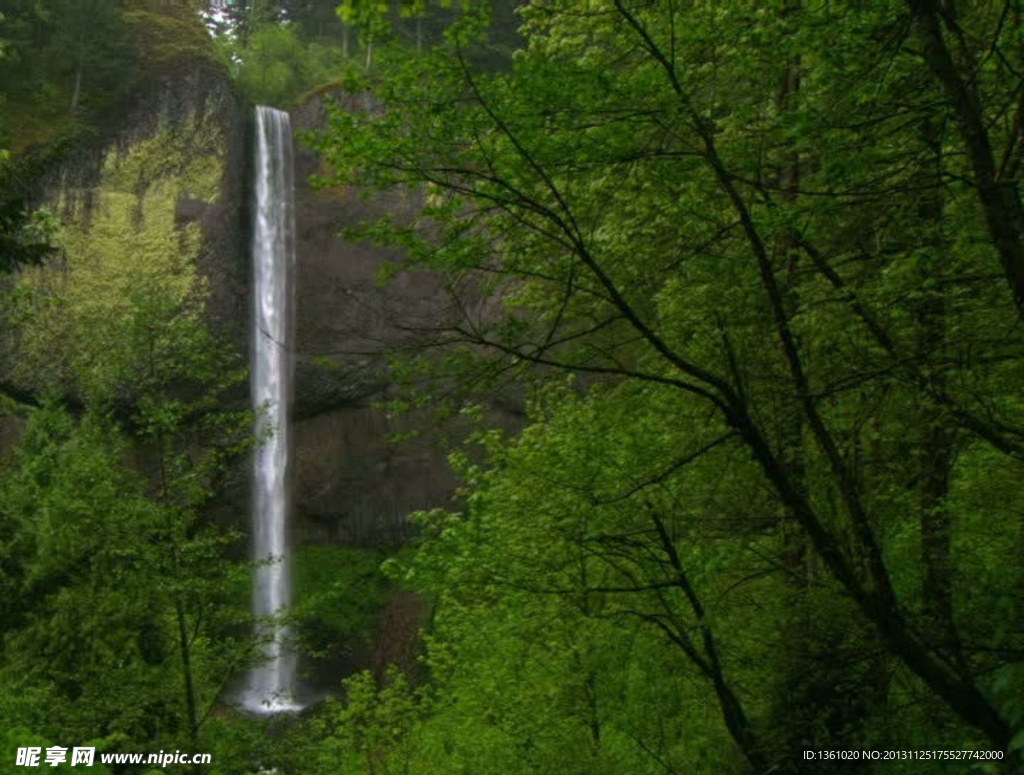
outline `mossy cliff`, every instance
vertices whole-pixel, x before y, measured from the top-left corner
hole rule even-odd
[[[198,208],[216,204],[223,175],[224,138],[208,111],[191,115],[176,124],[165,123],[152,135],[105,151],[96,184],[85,189],[66,185],[59,187],[50,206],[60,215],[56,239],[62,260],[40,268],[27,269],[17,281],[14,311],[18,316],[17,359],[13,365],[13,376],[20,384],[56,387],[75,394],[93,383],[109,383],[111,375],[105,373],[115,355],[121,321],[137,312],[140,290],[160,295],[187,314],[200,314],[210,283],[200,275],[196,263],[203,248],[203,234],[198,222],[177,219],[179,201]]]
[[[199,316],[244,352],[247,310],[245,248],[242,207],[244,200],[244,123],[224,70],[203,46],[203,30],[173,17],[159,17],[140,9],[126,15],[138,32],[139,62],[127,91],[104,123],[99,139],[72,153],[44,177],[39,198],[42,207],[54,214],[57,255],[42,268],[27,270],[13,280],[14,291],[5,304],[0,379],[31,395],[54,390],[77,401],[96,384],[108,383],[117,364],[118,327],[144,304],[144,297],[159,298],[185,315]]]

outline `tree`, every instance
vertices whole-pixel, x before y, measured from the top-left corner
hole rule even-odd
[[[1003,751],[1019,746],[1020,711],[998,686],[1020,682],[1019,612],[1010,582],[991,592],[1011,608],[987,621],[948,612],[964,640],[962,661],[950,652],[950,641],[922,634],[944,594],[977,602],[966,579],[988,576],[980,557],[955,559],[932,539],[963,547],[987,532],[1004,549],[1017,540],[1014,524],[994,511],[984,523],[962,502],[974,460],[996,455],[1012,471],[1024,460],[1022,406],[1013,389],[1022,364],[1015,319],[1000,302],[1006,282],[991,269],[1007,247],[974,184],[952,133],[965,100],[948,100],[907,34],[928,20],[892,2],[847,16],[790,3],[783,15],[733,2],[701,11],[615,0],[585,6],[553,0],[523,10],[529,45],[509,76],[474,74],[457,32],[447,60],[440,55],[382,75],[376,88],[385,110],[372,116],[337,113],[319,148],[339,172],[338,181],[417,187],[424,199],[420,217],[411,224],[377,223],[365,234],[409,249],[410,261],[446,272],[461,322],[431,333],[452,366],[474,365],[474,379],[492,384],[527,366],[577,373],[591,382],[635,385],[627,417],[645,415],[641,387],[675,391],[680,405],[661,417],[687,439],[700,431],[730,439],[731,465],[753,460],[752,486],[768,492],[770,519],[752,508],[739,532],[798,533],[804,543],[807,599],[825,584],[830,601],[847,597],[865,634],[852,645],[863,655],[880,648],[896,662],[899,680],[921,687],[966,736]],[[1016,32],[996,10],[977,8],[957,19],[958,45],[984,65],[971,84],[994,127],[1017,92]],[[908,520],[908,492],[922,482],[919,461],[929,453],[922,445],[922,423],[929,438],[958,437],[956,466],[925,477],[924,520]],[[897,691],[883,674],[868,706],[845,717],[865,735]],[[654,509],[664,526],[663,559],[683,577],[690,573],[674,537],[687,519]],[[658,486],[707,449],[681,444],[638,487]],[[728,719],[732,702],[719,692],[716,702],[740,750],[752,750]],[[800,88],[777,102],[779,77],[800,72]],[[797,568],[783,541],[771,549],[777,568]],[[915,583],[950,561],[939,586]],[[1020,496],[1012,475],[999,481],[1000,491]],[[935,298],[940,293],[943,336],[936,338]],[[793,759],[756,743],[768,762]],[[588,482],[583,492],[599,492],[601,481]]]
[[[141,282],[135,289],[114,341],[119,343],[103,372],[86,376],[86,414],[76,420],[52,403],[31,411],[14,470],[4,479],[2,516],[7,592],[3,612],[6,630],[0,675],[18,718],[33,719],[32,729],[85,741],[104,737],[112,746],[202,749],[201,728],[228,679],[253,659],[254,644],[233,634],[248,618],[236,606],[246,573],[224,559],[224,548],[237,537],[208,523],[203,512],[228,464],[248,448],[249,413],[224,410],[221,398],[245,372],[229,366],[231,353],[208,334],[201,319],[179,305],[158,285]]]
[[[453,715],[513,717],[522,711],[501,694],[512,680],[524,685],[514,696],[528,708],[556,703],[551,716],[539,715],[536,725],[507,731],[511,738],[538,741],[547,727],[554,734],[545,758],[572,739],[572,753],[562,751],[582,771],[617,771],[613,763],[628,750],[629,769],[655,767],[660,759],[687,767],[681,739],[661,732],[661,740],[643,718],[674,718],[696,744],[690,754],[713,768],[736,767],[735,757],[709,755],[729,749],[722,739],[728,733],[755,772],[767,767],[768,746],[752,725],[750,703],[736,688],[752,680],[750,668],[773,650],[767,631],[724,650],[719,636],[737,625],[753,602],[765,613],[778,605],[781,580],[763,566],[753,576],[761,582],[750,585],[742,549],[751,543],[771,552],[775,539],[741,527],[701,553],[685,547],[715,519],[706,510],[709,476],[733,440],[731,435],[696,439],[661,424],[665,412],[688,412],[667,389],[624,385],[579,396],[566,385],[543,389],[530,415],[545,415],[548,421],[531,425],[513,442],[490,433],[482,438],[491,455],[486,471],[461,458],[460,466],[472,488],[465,513],[420,515],[426,539],[404,576],[437,599],[438,619],[430,663],[442,677],[440,695],[475,698],[453,703]],[[644,684],[670,685],[683,678],[686,696],[700,708],[717,704],[724,729],[655,691],[648,693]],[[751,474],[749,465],[716,482],[718,490],[736,486]],[[663,460],[682,444],[696,449],[664,472]],[[740,586],[726,604],[708,604]],[[526,699],[530,690],[553,695]],[[620,696],[635,698],[624,709]]]
[[[354,27],[359,31],[360,41],[365,51],[365,68],[370,69],[374,44],[383,41],[389,34],[391,29],[387,19],[388,3],[377,0],[346,0],[337,7],[337,14],[339,18],[346,27]]]
[[[974,71],[980,67],[952,8],[942,8],[932,0],[912,0],[908,3],[923,46],[923,57],[949,102],[960,133],[963,147],[970,161],[978,197],[993,246],[997,249],[1002,268],[1019,314],[1024,315],[1024,212],[1017,188],[1007,177],[1012,178],[1019,160],[1018,146],[1024,113],[1024,103],[1019,103],[1014,111],[1010,131],[1004,142],[1001,165],[996,163],[996,150],[986,124],[986,112],[1007,110],[1011,104],[1004,95],[985,95],[974,81]],[[1008,5],[996,26],[993,52],[1018,44],[1019,30],[1002,35]],[[960,62],[956,62],[943,37],[946,31],[960,37]],[[986,97],[995,97],[986,106]]]
[[[50,241],[54,230],[53,219],[46,210],[29,211],[26,202],[26,194],[20,183],[11,180],[18,174],[12,171],[14,164],[7,159],[0,159],[0,275],[7,274],[23,266],[39,264],[55,250]]]
[[[109,0],[86,0],[82,2],[61,3],[54,0],[50,13],[55,26],[51,44],[54,51],[68,58],[68,66],[71,71],[71,83],[68,110],[74,116],[79,110],[84,89],[108,86],[113,82],[123,82],[131,50],[124,37],[124,28],[120,18],[118,4]],[[93,83],[83,84],[86,72]]]
[[[19,114],[47,113],[59,103],[66,115],[75,116],[83,106],[93,110],[104,109],[129,80],[124,76],[133,66],[134,53],[121,13],[121,4],[112,0],[88,0],[78,3],[65,0],[46,0],[39,2],[17,1],[11,4],[7,26],[11,29],[8,55],[0,63],[0,70],[4,75],[3,91]]]
[[[65,157],[80,126],[77,122],[82,108],[88,113],[106,106],[127,82],[125,71],[130,69],[132,54],[118,4],[110,0],[64,3],[59,0],[28,2],[17,0],[9,4],[0,20],[0,104],[4,108],[0,117],[0,273],[5,274],[24,266],[36,265],[53,252],[54,221],[45,210],[33,209],[39,179],[53,163]]]
[[[253,32],[263,25],[272,23],[278,20],[281,3],[270,0],[225,0],[218,9],[218,15],[232,35],[236,37],[242,46],[248,45],[249,39]]]

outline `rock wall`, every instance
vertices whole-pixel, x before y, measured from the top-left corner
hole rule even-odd
[[[389,419],[378,404],[390,391],[386,370],[386,351],[416,342],[416,329],[438,324],[448,313],[446,298],[438,278],[427,274],[401,273],[383,287],[374,278],[386,262],[397,257],[389,251],[346,240],[339,232],[364,220],[410,212],[413,203],[399,195],[360,197],[349,188],[312,189],[308,180],[320,167],[319,158],[299,142],[296,157],[297,300],[296,385],[296,480],[295,497],[297,540],[339,542],[356,545],[401,543],[409,535],[408,514],[414,510],[447,504],[455,483],[447,465],[444,450],[426,438],[394,444],[387,441],[393,434],[404,434],[427,421],[424,417]],[[293,125],[298,135],[324,126],[324,99],[333,99],[349,110],[365,110],[366,96],[335,93],[316,96],[292,113]]]
[[[244,124],[225,72],[206,60],[185,58],[166,64],[138,81],[108,123],[104,139],[73,154],[43,182],[42,204],[58,216],[57,255],[42,267],[28,269],[12,280],[16,292],[5,300],[3,333],[0,337],[0,379],[33,396],[56,388],[72,401],[108,375],[116,358],[116,325],[137,310],[131,299],[144,288],[173,303],[190,306],[243,352],[247,323],[245,241],[239,202],[244,199]]]

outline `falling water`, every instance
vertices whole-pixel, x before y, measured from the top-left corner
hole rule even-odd
[[[256,109],[255,214],[252,253],[253,258],[252,399],[257,415],[257,437],[261,440],[254,454],[252,510],[253,531],[252,548],[254,561],[252,611],[261,621],[258,633],[264,644],[264,660],[250,672],[241,703],[251,711],[272,713],[299,709],[295,699],[296,660],[287,643],[287,627],[269,620],[291,604],[290,560],[287,545],[287,525],[290,508],[289,476],[291,448],[290,414],[294,365],[291,343],[294,324],[294,235],[292,145],[288,113],[259,105]]]

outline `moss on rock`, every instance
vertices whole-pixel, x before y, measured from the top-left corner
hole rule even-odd
[[[159,298],[185,315],[201,316],[208,285],[195,268],[204,237],[195,222],[181,222],[176,216],[180,200],[212,204],[218,197],[224,172],[225,141],[214,116],[206,112],[192,114],[173,124],[163,123],[153,135],[105,152],[96,186],[79,189],[64,185],[51,205],[61,218],[58,240],[62,258],[58,264],[24,271],[17,283],[7,321],[17,330],[15,376],[19,382],[77,393],[108,380],[108,367],[117,360],[118,332],[126,319],[138,314],[142,298]]]
[[[187,61],[193,65],[201,61],[226,72],[226,63],[216,50],[206,30],[195,14],[175,15],[166,10],[159,12],[140,9],[125,10],[121,17],[131,31],[137,53],[138,78],[142,80],[151,75],[158,74],[171,65],[181,61]]]

